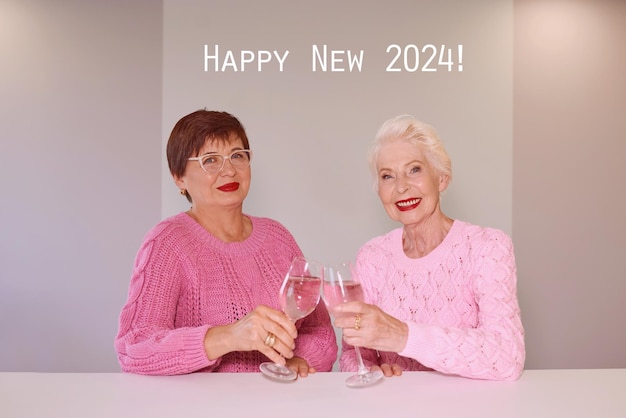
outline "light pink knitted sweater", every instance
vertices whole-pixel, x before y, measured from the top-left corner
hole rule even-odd
[[[122,371],[143,374],[170,375],[194,372],[258,372],[260,363],[269,359],[258,351],[229,353],[212,362],[206,357],[203,341],[209,327],[233,323],[261,304],[278,309],[278,293],[283,278],[293,257],[302,253],[292,235],[279,223],[270,219],[248,216],[252,221],[253,229],[249,238],[242,242],[226,243],[216,238],[184,212],[160,222],[147,235],[137,255],[129,289],[128,299],[120,314],[119,331],[114,343]],[[298,331],[295,353],[306,360],[319,371],[330,371],[337,356],[337,343],[328,313],[322,303],[313,313],[297,323]]]
[[[399,228],[369,241],[359,250],[355,267],[364,287],[366,301],[378,306],[387,313],[407,323],[409,327],[408,343],[401,353],[379,352],[362,348],[366,364],[399,364],[405,371],[432,370],[473,378],[496,380],[515,380],[522,374],[525,360],[524,334],[517,297],[516,284],[517,280],[513,246],[509,237],[502,231],[473,225],[456,220],[442,243],[424,258],[411,259],[404,254],[402,242],[403,229]],[[357,370],[354,348],[344,344],[340,361],[340,370]]]

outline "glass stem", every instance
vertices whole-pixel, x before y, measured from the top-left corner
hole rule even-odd
[[[360,350],[358,346],[354,346],[358,363],[358,375],[363,375],[368,373],[369,371],[365,366],[362,358]]]

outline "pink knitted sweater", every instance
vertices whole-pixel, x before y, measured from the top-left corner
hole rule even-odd
[[[369,241],[359,250],[355,267],[364,287],[366,301],[379,307],[387,313],[407,323],[409,327],[408,342],[401,353],[379,352],[362,349],[365,364],[399,364],[405,371],[432,370],[473,378],[496,380],[515,380],[522,374],[525,360],[524,334],[517,297],[516,283],[517,279],[513,246],[509,237],[502,231],[473,225],[456,220],[442,243],[424,258],[412,259],[404,255],[402,241],[403,229],[399,228]],[[343,343],[340,370],[357,370],[354,348]]]
[[[229,324],[242,318],[258,305],[262,304],[278,309],[278,292],[283,278],[293,257],[302,253],[292,235],[279,223],[270,219],[248,216],[254,225],[251,235],[243,242],[225,243],[208,232],[186,213],[181,213],[159,223],[147,235],[137,255],[130,283],[128,299],[121,312],[119,323],[119,331],[114,343],[122,371],[141,374],[170,375],[194,372],[258,372],[260,363],[269,359],[258,351],[244,352],[232,352],[212,361],[206,357],[203,341],[207,330],[212,326]],[[322,303],[313,313],[296,324],[299,333],[296,343],[295,353],[306,360],[319,371],[330,371],[337,356],[337,343],[328,313]]]

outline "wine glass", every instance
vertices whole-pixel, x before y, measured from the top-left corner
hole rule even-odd
[[[320,291],[324,270],[323,266],[319,263],[305,257],[295,257],[292,262],[286,274],[279,292],[279,302],[283,311],[291,321],[295,323],[296,321],[309,315],[316,307],[320,298]],[[271,362],[265,362],[260,365],[260,369],[266,376],[280,380],[293,380],[297,378],[297,373],[285,366]]]
[[[326,270],[323,285],[323,299],[329,311],[333,316],[338,317],[335,307],[343,303],[351,301],[363,301],[364,299],[362,287],[353,271],[352,265],[348,261],[337,265],[329,266]],[[374,384],[384,376],[381,370],[370,371],[364,365],[359,347],[354,345],[355,351],[358,363],[358,369],[357,374],[350,376],[346,381],[347,387],[361,387]]]

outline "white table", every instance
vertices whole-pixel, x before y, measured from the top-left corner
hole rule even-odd
[[[376,386],[357,389],[347,388],[344,384],[347,373],[318,373],[294,382],[282,383],[271,381],[259,374],[196,374],[168,377],[145,376],[117,373],[22,373],[0,372],[0,418],[34,417],[49,418],[146,417],[154,418],[219,417],[328,418],[340,416],[361,418],[366,417],[491,417],[506,418],[513,417],[626,418],[626,369],[599,369],[595,370],[527,370],[519,380],[514,382],[482,381],[444,375],[434,372],[413,372],[384,380]]]

